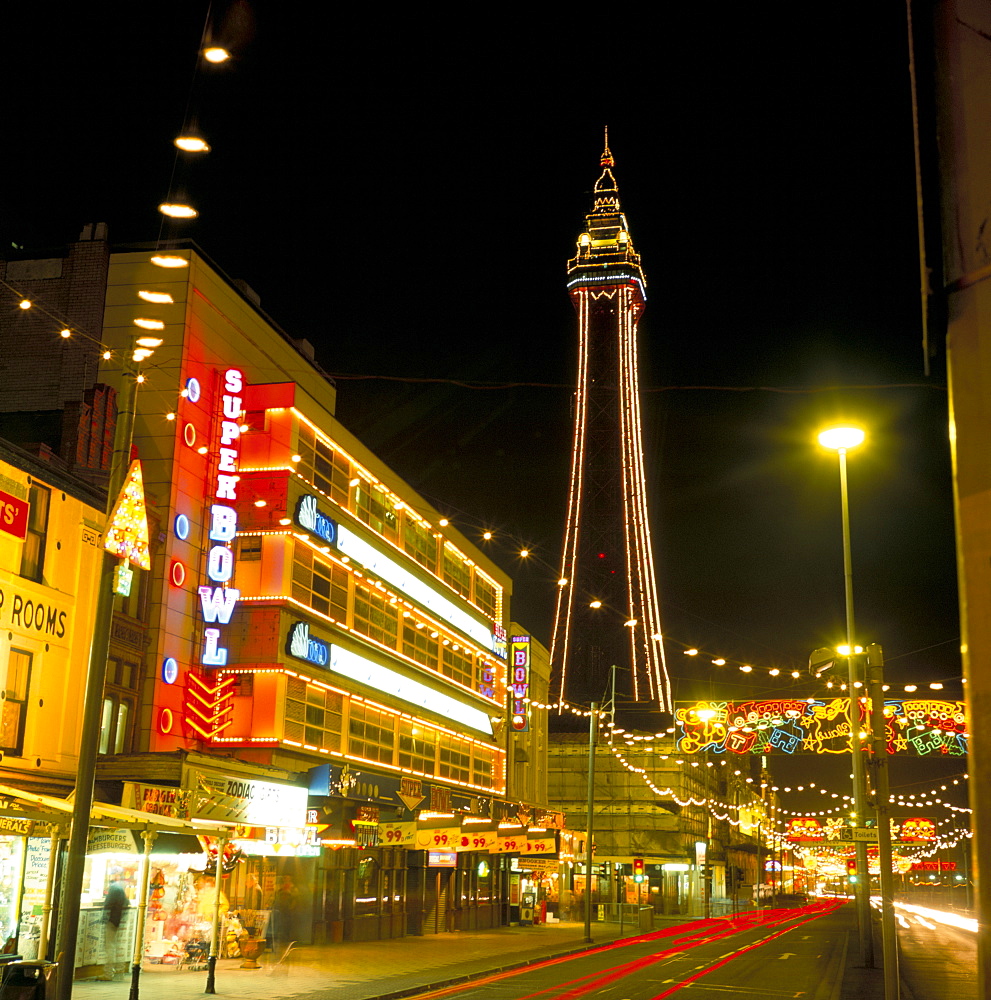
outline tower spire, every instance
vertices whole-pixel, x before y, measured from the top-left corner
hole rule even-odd
[[[620,203],[606,131],[600,176],[595,185],[593,206],[577,242],[577,253],[568,263],[568,290],[578,317],[579,377],[574,406],[575,422],[568,507],[551,648],[552,685],[560,702],[593,699],[601,691],[610,665],[620,666],[634,701],[670,712],[673,698],[665,660],[647,500],[647,476],[642,436],[638,363],[638,321],[646,303],[645,279]]]
[[[609,147],[608,136],[608,126],[604,126],[604,149],[600,161],[601,167],[610,167],[615,166],[615,162]]]

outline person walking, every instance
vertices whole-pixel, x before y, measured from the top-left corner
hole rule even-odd
[[[272,940],[274,952],[281,952],[291,943],[292,939],[294,916],[298,901],[298,891],[291,876],[284,875],[274,895],[272,903],[270,936]]]
[[[118,879],[110,884],[104,897],[103,910],[105,958],[104,973],[100,980],[112,982],[118,969],[119,930],[129,903],[124,882]]]

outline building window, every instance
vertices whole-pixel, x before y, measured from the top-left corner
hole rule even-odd
[[[402,651],[404,655],[410,658],[434,671],[438,669],[439,644],[437,639],[432,637],[423,628],[419,628],[405,620],[403,628],[403,644]]]
[[[462,556],[457,552],[445,546],[443,554],[443,578],[460,596],[469,597],[471,576],[469,568],[464,564]]]
[[[395,716],[351,699],[349,707],[349,741],[348,752],[352,755],[368,760],[393,764],[395,737]]]
[[[437,569],[437,539],[425,528],[407,515],[404,528],[404,548],[407,553],[420,564],[433,572]]]
[[[137,662],[115,657],[108,658],[98,752],[105,754],[129,753],[131,747],[131,728],[140,680],[140,670]]]
[[[299,423],[298,452],[302,460],[297,464],[297,472],[317,489],[344,507],[348,506],[349,485],[351,474],[351,464],[347,457],[316,436],[314,429],[303,423]]]
[[[260,561],[262,552],[262,539],[260,535],[242,536],[237,539],[237,560],[246,562],[249,561]]]
[[[398,536],[398,518],[387,496],[380,490],[370,486],[363,478],[355,489],[354,499],[356,516],[381,536],[396,543]]]
[[[474,659],[472,655],[460,649],[455,651],[452,647],[448,646],[443,648],[443,661],[441,670],[444,675],[471,689],[474,689]]]
[[[469,742],[449,734],[441,734],[439,758],[439,776],[463,783],[469,783],[471,776],[471,758]]]
[[[50,497],[50,490],[44,486],[32,485],[29,491],[30,510],[28,520],[26,537],[23,546],[19,575],[34,581],[41,582],[43,578]]]
[[[292,598],[318,612],[342,622],[347,619],[348,584],[349,574],[341,567],[322,558],[305,544],[297,540],[294,545],[293,564]]]
[[[343,704],[343,695],[338,692],[329,691],[317,685],[310,685],[299,679],[291,678],[287,689],[286,726],[285,733],[288,738],[314,748],[339,752],[341,748]]]
[[[101,726],[99,746],[99,754],[117,754],[126,753],[130,751],[129,730],[129,722],[133,712],[133,704],[130,699],[123,698],[116,694],[104,696],[101,718]]]
[[[378,591],[356,584],[354,598],[354,614],[353,627],[355,631],[393,649],[397,648],[398,634],[398,611],[396,606],[383,594]]]
[[[493,619],[497,619],[497,586],[483,576],[476,569],[475,580],[475,602],[479,609]]]
[[[4,699],[0,716],[0,749],[15,756],[22,755],[32,660],[32,654],[26,651],[11,648],[9,652]]]
[[[476,745],[473,754],[473,783],[485,787],[493,787],[495,751]]]
[[[398,763],[401,768],[408,769],[424,774],[433,775],[436,770],[436,756],[437,734],[423,725],[408,719],[400,719],[399,755]]]

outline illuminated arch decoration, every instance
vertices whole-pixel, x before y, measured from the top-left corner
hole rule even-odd
[[[790,699],[678,703],[675,708],[676,747],[679,754],[709,753],[751,754],[849,754],[851,750],[850,698],[841,697],[832,699]],[[926,698],[885,699],[887,753],[920,756],[964,756],[968,753],[969,731],[964,702]],[[865,729],[866,698],[856,701],[859,709],[856,731]]]

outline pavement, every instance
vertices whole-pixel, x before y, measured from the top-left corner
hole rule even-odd
[[[280,963],[265,955],[261,969],[243,970],[238,959],[217,961],[215,994],[240,1000],[392,1000],[492,972],[586,949],[583,923],[563,922],[532,927],[510,927],[360,943],[350,942],[292,949]],[[204,995],[207,972],[178,970],[173,966],[151,966],[141,972],[138,997],[131,995],[129,974],[114,981],[76,980],[72,997],[85,1000],[198,1000]],[[835,970],[835,981],[825,995],[831,1000],[884,1000],[882,971],[859,968],[853,906],[841,908],[849,920],[848,946]],[[594,923],[591,934],[595,945],[638,934],[638,929],[626,926],[621,933],[618,924]],[[690,917],[655,917],[655,929],[690,922]],[[902,1000],[931,1000],[926,997],[903,995]]]

